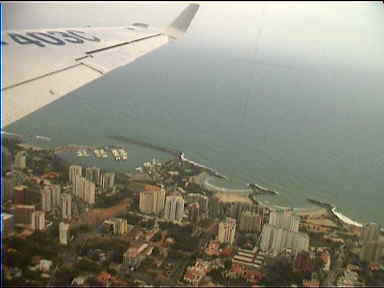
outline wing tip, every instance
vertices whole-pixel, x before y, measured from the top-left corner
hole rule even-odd
[[[180,38],[187,30],[190,25],[200,6],[199,4],[195,3],[191,3],[186,7],[166,29],[166,34],[170,37],[174,39]]]

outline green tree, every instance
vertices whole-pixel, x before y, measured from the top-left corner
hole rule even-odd
[[[232,261],[229,259],[228,259],[224,261],[224,266],[226,270],[227,270],[231,269],[232,265]]]

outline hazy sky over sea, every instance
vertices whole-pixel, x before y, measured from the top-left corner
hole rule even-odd
[[[213,50],[218,53],[227,53],[244,60],[252,60],[287,68],[300,68],[304,65],[338,67],[350,70],[383,71],[384,63],[384,5],[380,2],[289,2],[200,2],[201,7],[193,22],[187,37],[195,41],[186,43],[190,48],[194,45]],[[68,2],[12,2],[2,4],[6,29],[24,29],[95,26],[122,26],[141,21],[157,26],[165,26],[186,6],[188,2]]]

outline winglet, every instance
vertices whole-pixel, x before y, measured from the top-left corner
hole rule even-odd
[[[200,5],[198,4],[192,3],[194,4],[191,4],[183,10],[180,14],[166,29],[166,34],[170,37],[174,39],[180,38],[187,30],[191,22],[198,10]]]

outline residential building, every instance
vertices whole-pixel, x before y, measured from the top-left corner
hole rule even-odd
[[[93,204],[95,203],[95,199],[96,189],[95,183],[91,182],[84,177],[79,176],[75,176],[74,182],[72,187],[74,196],[88,203],[89,204]]]
[[[195,203],[191,203],[188,207],[189,213],[189,221],[194,222],[192,223],[197,223],[200,219],[200,206],[198,202],[193,202]]]
[[[164,218],[170,221],[174,221],[178,222],[182,221],[182,220],[184,216],[184,200],[181,196],[176,195],[172,196],[167,196],[164,211]]]
[[[244,232],[261,232],[262,226],[262,222],[263,218],[262,215],[249,211],[246,211],[241,214],[240,219],[239,227],[239,231]]]
[[[146,213],[148,214],[152,213],[153,209],[153,191],[142,191],[141,193],[140,191],[139,208],[142,213]]]
[[[154,196],[153,203],[153,213],[158,214],[164,209],[165,201],[165,191],[166,190],[162,189],[159,191],[154,191],[153,198]]]
[[[127,221],[126,219],[118,218],[112,218],[109,220],[104,221],[104,225],[107,225],[111,227],[113,232],[113,234],[122,235],[128,233],[133,227],[132,225],[128,225]]]
[[[208,261],[205,261],[201,259],[196,259],[194,266],[187,267],[184,277],[184,281],[195,286],[199,285],[198,284],[207,273],[210,269],[210,265]]]
[[[13,192],[14,196],[13,199],[15,204],[25,204],[26,198],[27,189],[28,187],[24,185],[18,185],[13,188]]]
[[[114,187],[115,179],[115,173],[111,172],[110,172],[102,174],[102,178],[101,187],[104,189],[112,189]]]
[[[207,212],[208,210],[208,197],[201,194],[195,193],[189,193],[184,198],[186,203],[191,203],[198,202],[200,207],[200,210],[204,212]]]
[[[235,264],[235,263],[240,265],[244,267],[246,267],[254,269],[258,269],[263,265],[264,259],[264,255],[259,254],[257,250],[257,249],[250,250],[242,249],[238,249],[236,254],[232,259],[232,263]]]
[[[236,220],[232,218],[228,217],[227,216],[226,221],[222,222],[219,224],[218,235],[218,239],[220,242],[221,243],[228,243],[232,245],[235,239],[236,227]]]
[[[277,211],[271,211],[269,217],[269,224],[278,227],[283,228],[291,232],[297,232],[299,231],[300,217],[291,215],[288,213],[284,211],[283,212]]]
[[[69,224],[62,222],[59,225],[59,236],[60,244],[67,245],[68,245],[70,235],[69,234]]]
[[[61,205],[61,186],[56,184],[54,185],[49,185],[50,188],[52,192],[51,191],[52,201],[52,207],[55,208],[59,208]]]
[[[14,215],[6,213],[2,213],[1,215],[2,219],[2,231],[3,237],[6,236],[13,234],[14,230]]]
[[[60,196],[62,196],[62,202],[61,200],[62,206],[62,218],[65,219],[71,219],[72,213],[72,198],[71,194],[65,193],[64,193]]]
[[[69,181],[72,185],[74,183],[76,176],[82,177],[82,166],[76,165],[71,165],[69,168]]]
[[[15,219],[15,224],[21,224],[30,225],[32,220],[32,214],[35,210],[35,205],[16,205],[15,207],[15,211],[14,215]]]
[[[306,233],[296,232],[292,232],[286,229],[267,224],[263,226],[260,247],[263,251],[269,251],[276,255],[282,251],[287,248],[292,249],[295,254],[303,250],[308,252],[309,244],[309,237]]]
[[[27,155],[25,151],[19,151],[15,156],[14,167],[18,169],[25,169],[26,167],[26,159]]]
[[[151,214],[149,213],[159,214],[164,208],[165,196],[165,192],[164,188],[159,190],[149,191],[144,191],[140,192],[139,208],[141,212]]]
[[[52,191],[49,186],[45,186],[41,192],[41,196],[42,210],[46,212],[50,212],[52,209]]]
[[[85,170],[85,178],[89,181],[95,183],[96,185],[100,185],[101,177],[101,169],[96,167],[87,167]]]
[[[45,212],[43,211],[34,211],[32,214],[31,219],[32,217],[32,229],[33,229],[37,231],[45,230],[46,226],[45,225]]]

